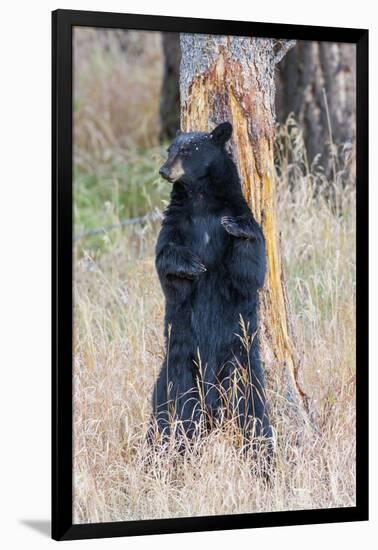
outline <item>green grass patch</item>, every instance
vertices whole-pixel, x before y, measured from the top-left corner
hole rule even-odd
[[[105,232],[85,237],[83,235],[96,229],[113,225],[118,225],[122,220],[142,216],[157,208],[163,209],[171,189],[170,185],[158,176],[158,169],[162,162],[164,148],[161,147],[147,150],[137,150],[113,153],[108,160],[96,165],[95,170],[79,161],[75,164],[74,177],[74,236],[83,242],[83,246],[102,249]]]

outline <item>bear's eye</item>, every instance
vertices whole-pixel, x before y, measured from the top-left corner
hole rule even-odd
[[[190,153],[190,149],[187,147],[181,147],[180,150],[180,154],[184,156],[188,156]]]

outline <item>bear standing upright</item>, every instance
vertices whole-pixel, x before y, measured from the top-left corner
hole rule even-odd
[[[259,354],[257,310],[258,302],[258,289],[263,286],[266,268],[265,239],[243,196],[237,169],[225,146],[232,133],[232,125],[225,121],[209,133],[201,132],[179,133],[168,149],[168,159],[160,170],[160,175],[173,184],[170,203],[167,207],[156,247],[156,267],[166,300],[165,319],[166,356],[153,391],[153,413],[160,433],[170,435],[173,425],[182,430],[188,438],[192,437],[199,425],[201,419],[206,418],[208,423],[232,416],[236,419],[244,435],[244,441],[249,442],[255,437],[271,437],[271,429],[267,415],[263,372]],[[240,326],[244,325],[244,336]]]

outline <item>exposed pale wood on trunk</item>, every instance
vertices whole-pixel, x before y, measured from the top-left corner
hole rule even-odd
[[[230,147],[239,170],[245,196],[256,219],[262,224],[267,246],[268,271],[264,288],[260,295],[259,324],[261,351],[268,375],[276,377],[278,372],[284,380],[286,371],[289,375],[291,395],[295,398],[303,414],[308,408],[307,398],[298,381],[298,358],[294,349],[280,248],[279,231],[277,224],[276,189],[274,176],[273,145],[275,124],[274,113],[275,88],[274,83],[274,72],[277,53],[273,40],[247,38],[181,34],[182,56],[180,78],[181,104],[181,126],[184,131],[196,130],[201,131],[211,130],[218,122],[231,121],[234,131]]]

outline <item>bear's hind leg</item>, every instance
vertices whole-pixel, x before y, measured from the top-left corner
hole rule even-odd
[[[184,448],[196,433],[201,415],[198,389],[196,385],[190,360],[181,361],[173,355],[170,360],[171,368],[164,362],[154,389],[152,405],[153,413],[149,433],[149,440],[166,444],[173,436],[177,448]]]
[[[242,435],[243,441],[243,447],[245,452],[252,448],[257,453],[258,449],[264,450],[270,463],[273,450],[272,441],[272,430],[268,415],[265,391],[264,377],[257,349],[257,345],[253,345],[248,358],[247,353],[234,354],[232,358],[223,365],[220,378],[220,405],[223,409],[225,417],[234,420]]]

